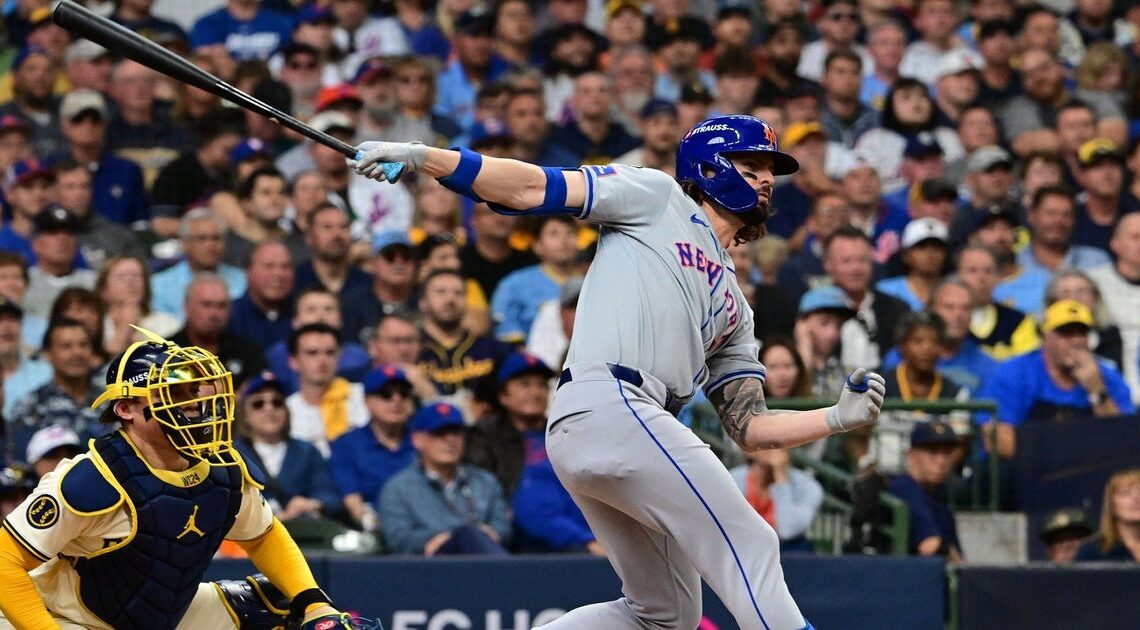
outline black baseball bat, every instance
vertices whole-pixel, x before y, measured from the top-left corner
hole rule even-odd
[[[81,36],[174,79],[214,94],[238,106],[258,114],[319,143],[334,149],[347,157],[359,160],[363,157],[354,147],[295,118],[238,89],[152,41],[69,0],[56,0],[52,9],[52,22],[71,32]],[[390,180],[395,181],[405,165],[398,163],[384,163],[384,169]]]

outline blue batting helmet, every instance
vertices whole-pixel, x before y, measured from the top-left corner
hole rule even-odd
[[[727,115],[706,119],[689,131],[679,144],[677,152],[676,177],[679,182],[692,181],[712,200],[730,211],[738,213],[750,211],[757,206],[757,194],[736,170],[726,156],[736,153],[758,153],[769,154],[773,160],[772,174],[779,176],[794,173],[800,168],[795,158],[778,150],[776,133],[767,121],[745,115]]]

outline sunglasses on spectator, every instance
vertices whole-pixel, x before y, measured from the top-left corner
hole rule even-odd
[[[318,65],[315,61],[307,63],[298,62],[291,60],[286,63],[287,67],[293,70],[312,70],[317,69]]]
[[[376,395],[383,399],[388,400],[398,396],[404,399],[410,398],[411,390],[406,387],[396,386],[398,387],[384,387],[377,391]]]
[[[827,13],[828,18],[835,21],[845,20],[853,22],[858,22],[860,18],[858,14],[854,12],[849,12],[838,11],[834,12]]]
[[[250,401],[251,408],[254,410],[261,410],[268,405],[273,408],[279,409],[284,407],[284,400],[279,397],[270,397],[268,398],[264,398],[254,399]]]

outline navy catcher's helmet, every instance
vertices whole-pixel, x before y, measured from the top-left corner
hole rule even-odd
[[[181,347],[147,330],[135,327],[146,339],[135,343],[109,363],[106,388],[91,407],[97,407],[105,402],[128,398],[137,398],[146,401],[145,415],[158,422],[175,449],[191,459],[205,459],[216,465],[232,465],[236,463],[231,451],[235,396],[230,373],[215,355],[199,347]]]
[[[776,133],[766,121],[748,115],[727,115],[706,119],[689,131],[680,143],[677,150],[676,178],[679,182],[690,181],[696,184],[710,199],[732,212],[739,213],[750,211],[757,206],[757,194],[736,170],[726,155],[737,153],[768,153],[773,159],[773,174],[778,176],[792,174],[800,168],[795,158],[778,150]]]

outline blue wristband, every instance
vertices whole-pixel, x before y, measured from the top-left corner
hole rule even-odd
[[[567,193],[567,188],[565,176],[560,168],[550,167],[543,167],[542,169],[546,176],[546,182],[544,200],[541,209],[549,211],[553,211],[562,212],[565,208]]]
[[[460,162],[452,174],[438,180],[443,186],[457,193],[476,201],[483,201],[473,190],[472,186],[481,169],[483,156],[478,153],[465,148],[459,148]]]

